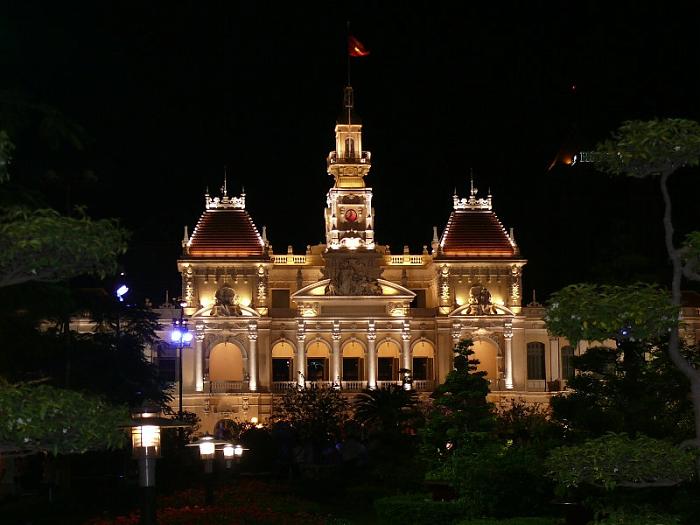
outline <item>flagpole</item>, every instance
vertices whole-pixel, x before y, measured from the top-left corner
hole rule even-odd
[[[350,22],[348,19],[346,22],[346,32],[345,47],[345,51],[347,67],[347,86],[350,86],[351,79],[350,72],[350,54],[348,49],[350,36]]]

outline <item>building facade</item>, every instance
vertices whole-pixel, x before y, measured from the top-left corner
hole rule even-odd
[[[494,397],[523,397],[545,401],[552,392],[560,391],[573,373],[570,357],[583,350],[547,333],[543,319],[544,309],[535,302],[523,307],[521,271],[527,262],[521,255],[512,230],[507,231],[496,216],[492,194],[480,197],[472,182],[469,196],[453,195],[453,209],[441,234],[435,227],[431,247],[424,246],[421,253],[392,254],[387,246],[379,244],[374,231],[375,205],[367,179],[371,169],[371,153],[363,149],[362,127],[353,112],[352,88],[345,88],[344,114],[335,127],[335,149],[328,154],[327,167],[334,184],[328,189],[324,214],[326,243],[308,247],[305,253],[274,253],[263,229],[259,230],[245,208],[246,195],[229,196],[225,183],[220,196],[205,195],[204,210],[191,235],[185,230],[178,267],[182,277],[183,313],[194,336],[191,345],[182,349],[183,409],[199,414],[203,430],[211,431],[220,419],[265,420],[273,413],[275,399],[287,390],[316,383],[350,393],[395,383],[427,393],[452,370],[453,347],[460,338],[472,338],[480,369],[485,370]],[[163,340],[168,340],[171,319],[180,317],[180,310],[161,310]]]

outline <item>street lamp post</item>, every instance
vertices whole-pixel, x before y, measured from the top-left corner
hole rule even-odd
[[[226,458],[227,447],[232,445],[225,441],[217,440],[207,433],[196,441],[186,446],[195,446],[199,448],[200,458],[204,461],[205,485],[205,505],[212,505],[214,502],[214,460],[217,445],[224,447],[224,454]],[[235,447],[234,454],[235,456]]]
[[[161,428],[187,426],[180,421],[160,417],[160,410],[156,407],[144,405],[140,410],[132,414],[132,418],[127,427],[131,428],[132,446],[132,456],[138,460],[139,470],[139,485],[141,489],[141,504],[140,525],[154,525],[158,522],[156,518],[155,487],[155,468],[156,460],[161,454]]]
[[[183,392],[183,376],[182,353],[184,346],[189,347],[193,338],[193,334],[188,330],[187,321],[184,317],[184,308],[187,304],[183,301],[180,305],[180,315],[179,319],[173,319],[173,328],[171,334],[171,342],[176,343],[178,353],[177,357],[178,365],[178,418],[182,418],[183,412],[182,408]]]

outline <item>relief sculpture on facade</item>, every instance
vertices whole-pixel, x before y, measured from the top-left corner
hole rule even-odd
[[[323,271],[325,277],[331,279],[325,290],[325,295],[354,296],[371,296],[382,295],[382,289],[377,280],[381,271],[373,257],[351,257],[340,254],[335,257],[328,257],[326,266]]]
[[[498,313],[496,307],[491,301],[491,295],[488,289],[484,286],[480,284],[476,284],[470,288],[470,298],[468,306],[465,312],[466,315],[472,315],[476,316],[483,315],[495,315]]]
[[[225,283],[224,285],[215,292],[215,303],[211,311],[210,316],[217,317],[241,316],[242,314],[237,295],[234,289]]]

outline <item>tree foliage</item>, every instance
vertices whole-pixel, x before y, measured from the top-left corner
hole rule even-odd
[[[577,439],[597,437],[607,432],[626,433],[634,437],[639,433],[658,438],[672,437],[677,442],[693,436],[693,418],[692,405],[688,397],[688,381],[673,365],[668,356],[665,342],[654,345],[647,343],[626,341],[616,348],[598,347],[589,348],[583,355],[574,357],[574,365],[578,373],[566,383],[569,390],[566,396],[557,396],[551,399],[553,418],[565,426],[569,438]]]
[[[583,484],[591,485],[611,490],[618,486],[635,487],[639,488],[653,486],[672,486],[693,478],[696,453],[681,449],[665,441],[642,436],[633,439],[626,435],[610,433],[577,446],[564,446],[553,450],[547,461],[548,476],[564,487],[573,488]]]
[[[9,178],[9,172],[8,168],[12,158],[12,154],[14,147],[5,130],[0,129],[0,183],[7,181]]]
[[[362,392],[354,399],[354,415],[356,420],[372,433],[384,436],[403,432],[412,424],[418,415],[416,394],[414,390],[406,390],[399,385],[388,385],[390,386]]]
[[[301,388],[288,391],[282,398],[278,413],[273,417],[277,421],[283,421],[289,424],[302,443],[311,445],[314,450],[314,455],[318,457],[323,447],[340,439],[343,425],[349,407],[347,401],[339,391],[331,388],[320,388],[313,386],[309,388]]]
[[[555,293],[550,298],[545,315],[545,321],[548,331],[553,335],[565,337],[574,345],[581,341],[598,341],[627,339],[633,341],[655,341],[667,335],[673,327],[677,326],[678,314],[678,307],[672,304],[669,295],[657,286],[650,284],[639,283],[634,285],[626,286],[583,284],[570,285]]]
[[[613,133],[611,138],[598,145],[595,152],[597,156],[597,168],[614,175],[623,175],[637,177],[657,176],[667,172],[672,172],[683,166],[698,166],[700,159],[700,123],[683,119],[655,119],[648,121],[626,121]]]
[[[674,307],[681,307],[681,282],[684,277],[700,281],[700,275],[697,271],[700,233],[692,233],[686,238],[687,244],[678,246],[674,237],[672,201],[668,186],[669,177],[683,167],[697,167],[700,163],[700,123],[682,119],[627,121],[613,134],[611,139],[599,145],[596,152],[599,159],[596,167],[610,174],[637,177],[658,177],[664,205],[663,221],[665,246],[672,265],[671,302]],[[695,434],[695,444],[700,448],[700,369],[688,360],[681,352],[680,338],[678,326],[673,326],[670,331],[668,349],[670,358],[676,367],[689,379],[694,408]],[[695,467],[700,477],[700,454]]]
[[[119,426],[125,424],[129,418],[128,410],[123,406],[113,406],[96,397],[69,390],[60,389],[44,385],[13,385],[3,382],[0,386],[0,446],[7,450],[32,452],[47,452],[53,455],[83,453],[89,450],[96,450],[122,448],[126,441],[126,434]]]
[[[486,372],[476,370],[478,361],[470,358],[474,353],[471,347],[473,342],[469,339],[462,339],[455,348],[454,370],[447,375],[445,382],[437,387],[433,393],[433,409],[427,418],[425,427],[422,432],[425,445],[428,451],[442,456],[450,450],[456,449],[484,440],[494,428],[495,423],[492,403],[485,400],[489,390],[489,383],[485,378]]]
[[[117,270],[117,257],[125,251],[128,234],[113,220],[92,220],[84,215],[76,218],[63,216],[50,209],[31,210],[23,208],[0,209],[0,287],[13,285],[31,281],[53,282],[68,279],[78,275],[90,274],[102,277]]]

